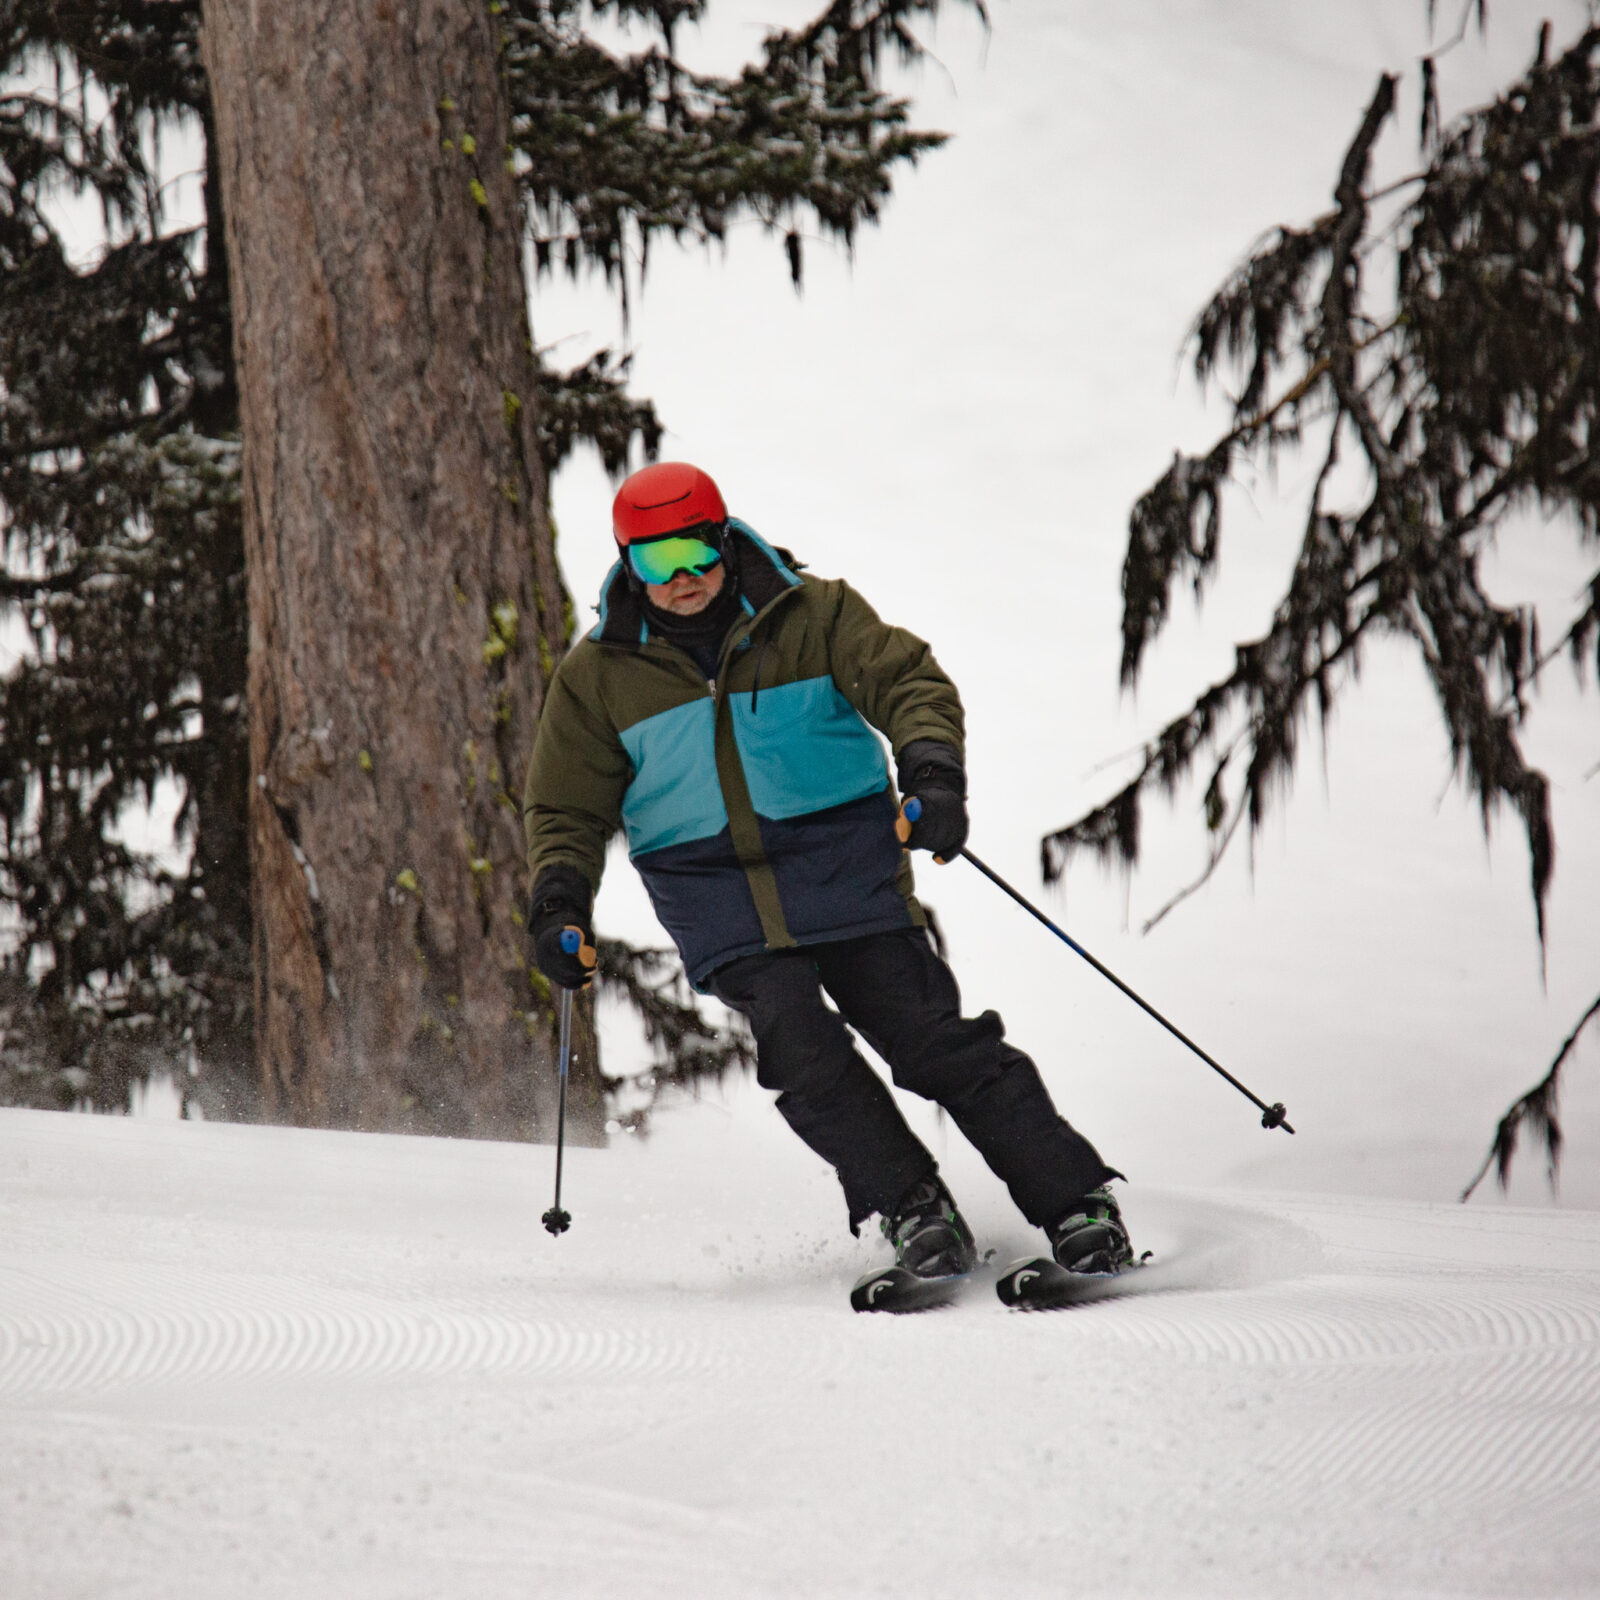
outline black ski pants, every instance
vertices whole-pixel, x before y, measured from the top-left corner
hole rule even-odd
[[[714,972],[706,983],[712,994],[748,1019],[756,1040],[760,1085],[778,1092],[777,1108],[800,1137],[836,1170],[843,1187],[853,1229],[875,1212],[887,1215],[909,1187],[937,1171],[935,1159],[908,1127],[886,1085],[855,1047],[847,1023],[890,1065],[896,1085],[939,1103],[1006,1186],[1029,1222],[1046,1227],[1063,1218],[1079,1198],[1114,1175],[1090,1143],[1058,1115],[1032,1059],[1005,1041],[1002,1019],[993,1011],[963,1019],[956,980],[924,930],[908,929],[739,958]],[[824,989],[839,1010],[824,1003]]]

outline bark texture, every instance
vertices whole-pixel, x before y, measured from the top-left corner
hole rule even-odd
[[[481,0],[204,0],[204,56],[215,99],[244,445],[244,530],[250,599],[251,845],[259,1060],[268,1112],[304,1124],[526,1137],[553,1133],[553,1011],[529,980],[520,914],[522,838],[512,779],[520,772],[567,625],[535,439],[535,381],[495,23]],[[568,1134],[602,1137],[592,1029],[586,1011]]]

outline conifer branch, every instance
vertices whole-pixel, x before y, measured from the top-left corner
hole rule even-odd
[[[1529,847],[1530,888],[1542,961],[1554,850],[1548,779],[1526,761],[1517,733],[1541,671],[1562,650],[1600,683],[1600,574],[1554,650],[1541,649],[1537,609],[1496,604],[1479,581],[1479,555],[1508,514],[1533,504],[1568,517],[1584,541],[1600,532],[1600,163],[1600,27],[1590,26],[1560,58],[1550,58],[1547,29],[1527,73],[1504,94],[1448,130],[1424,130],[1427,165],[1391,221],[1375,231],[1365,184],[1372,149],[1394,105],[1395,80],[1382,77],[1340,165],[1332,210],[1303,228],[1278,228],[1223,284],[1194,323],[1194,373],[1203,386],[1225,360],[1244,374],[1227,428],[1204,455],[1179,456],[1133,507],[1124,564],[1122,682],[1130,687],[1169,614],[1176,583],[1187,578],[1197,599],[1218,564],[1225,497],[1245,466],[1302,441],[1312,405],[1329,424],[1329,454],[1318,474],[1293,575],[1266,634],[1237,648],[1235,667],[1145,745],[1139,771],[1106,801],[1040,841],[1043,875],[1053,881],[1078,849],[1130,868],[1139,860],[1142,800],[1154,790],[1170,797],[1210,761],[1202,805],[1212,846],[1203,874],[1162,906],[1147,928],[1207,882],[1246,819],[1252,833],[1296,767],[1299,728],[1313,699],[1324,723],[1365,638],[1375,631],[1407,640],[1427,671],[1450,742],[1453,777],[1476,797],[1485,830],[1500,805],[1514,809]],[[1324,507],[1339,439],[1353,439],[1371,476],[1354,505]],[[1383,320],[1365,311],[1363,275],[1385,265],[1394,273]],[[1220,784],[1236,749],[1246,754],[1236,799],[1225,799]]]
[[[539,445],[547,473],[553,476],[579,442],[591,444],[600,456],[605,471],[614,479],[626,471],[633,443],[638,438],[647,460],[656,459],[664,429],[651,401],[633,399],[625,390],[632,357],[614,358],[610,350],[601,350],[577,367],[567,371],[554,371],[541,362],[540,377]]]
[[[1225,856],[1246,814],[1246,806],[1241,802],[1231,807],[1231,814],[1211,847],[1206,865],[1198,876],[1171,896],[1141,925],[1141,934],[1148,934],[1164,920],[1169,913],[1196,893],[1208,883]]]
[[[710,1021],[687,984],[675,951],[636,947],[620,940],[596,939],[598,985],[602,993],[616,995],[640,1019],[647,1042],[657,1055],[657,1065],[649,1075],[650,1103],[654,1103],[663,1088],[718,1078],[733,1070],[755,1066],[754,1042],[737,1016],[725,1029]],[[640,1127],[648,1113],[648,1106],[620,1118],[625,1126]]]
[[[800,217],[809,214],[821,232],[849,246],[862,225],[876,221],[891,189],[893,169],[943,144],[945,135],[908,129],[908,103],[887,93],[880,84],[883,55],[891,49],[905,62],[924,54],[912,24],[939,11],[942,0],[833,0],[804,28],[768,34],[760,61],[735,78],[690,72],[671,56],[671,26],[699,8],[626,7],[658,28],[664,44],[631,54],[612,54],[578,30],[579,0],[510,0],[502,16],[514,145],[527,172],[525,197],[538,271],[599,269],[628,303],[629,239],[636,239],[641,277],[655,236],[720,241],[741,216],[783,237],[791,278],[798,289],[802,276]],[[986,22],[983,0],[963,0]]]
[[[1460,1200],[1466,1203],[1493,1166],[1502,1192],[1507,1187],[1521,1130],[1524,1124],[1543,1139],[1547,1158],[1547,1176],[1553,1189],[1557,1179],[1563,1135],[1558,1116],[1560,1074],[1585,1028],[1600,1014],[1600,996],[1596,997],[1562,1044],[1543,1079],[1510,1107],[1501,1119],[1483,1164],[1461,1193]]]

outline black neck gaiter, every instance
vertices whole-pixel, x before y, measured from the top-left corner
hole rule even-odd
[[[679,616],[654,606],[645,595],[641,595],[642,607],[651,632],[688,653],[708,680],[714,677],[720,656],[721,647],[740,610],[738,585],[729,571],[721,589],[704,609],[690,616]]]

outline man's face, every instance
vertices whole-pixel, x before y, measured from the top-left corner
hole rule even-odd
[[[724,583],[725,563],[719,563],[701,575],[680,569],[667,584],[645,584],[646,592],[651,604],[670,614],[689,616],[699,613],[720,593]]]

